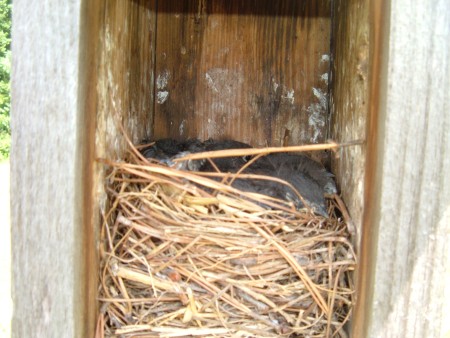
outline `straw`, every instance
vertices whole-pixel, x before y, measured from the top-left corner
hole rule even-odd
[[[257,194],[239,191],[225,182],[235,179],[255,179],[253,175],[218,173],[198,173],[176,170],[143,158],[133,149],[127,163],[100,160],[109,170],[108,184],[109,210],[104,216],[102,231],[100,298],[101,308],[97,337],[187,337],[292,337],[311,336],[318,337],[345,336],[341,328],[350,317],[354,300],[353,273],[357,263],[349,230],[349,217],[344,204],[338,195],[328,200],[330,218],[315,215],[309,210],[296,210],[288,202]],[[248,154],[256,149],[239,149],[220,154]],[[217,155],[209,153],[202,156],[213,158]],[[268,181],[273,177],[257,177]]]

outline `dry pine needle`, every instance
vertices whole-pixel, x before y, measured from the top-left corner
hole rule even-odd
[[[317,216],[307,210],[297,211],[285,201],[275,200],[265,196],[238,191],[216,178],[199,173],[180,171],[135,156],[127,163],[102,160],[110,170],[108,192],[110,210],[106,213],[102,231],[100,299],[101,309],[98,332],[108,337],[345,337],[343,326],[350,317],[354,300],[353,273],[357,263],[350,238],[349,223],[342,202],[337,196],[329,200],[329,218]]]

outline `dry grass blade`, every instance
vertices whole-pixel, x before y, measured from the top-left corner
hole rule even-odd
[[[212,151],[197,153],[190,154],[173,160],[176,162],[190,160],[209,158],[215,158],[239,156],[257,155],[281,152],[302,152],[324,150],[334,150],[343,147],[358,145],[364,142],[361,140],[358,140],[345,143],[340,143],[332,142],[324,144],[317,144],[297,146],[277,147],[256,148],[252,148],[236,149]]]
[[[101,311],[97,336],[146,337],[263,337],[342,336],[342,326],[348,319],[353,303],[353,274],[356,264],[347,222],[348,213],[340,211],[341,200],[329,200],[330,218],[326,219],[307,212],[294,211],[286,202],[256,194],[244,193],[220,181],[221,173],[210,175],[174,170],[133,155],[131,163],[118,163],[102,160],[111,170],[108,189],[110,206],[103,225],[102,268],[100,287]]]

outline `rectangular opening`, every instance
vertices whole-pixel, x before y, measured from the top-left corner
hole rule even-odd
[[[121,123],[135,144],[142,140],[169,137],[177,139],[196,138],[236,139],[256,146],[281,146],[288,134],[289,145],[321,143],[329,139],[342,142],[365,139],[367,119],[370,38],[369,33],[369,1],[297,0],[251,0],[247,1],[229,0],[164,1],[132,0],[98,0],[98,36],[96,85],[95,156],[114,160],[123,158],[128,148],[117,121]],[[362,146],[341,149],[337,155],[331,157],[331,167],[353,220],[357,228],[357,245],[361,231],[365,150]],[[101,210],[105,200],[103,167],[99,166],[95,168],[94,191],[101,191],[94,211]],[[94,215],[94,223],[100,224],[100,217]]]

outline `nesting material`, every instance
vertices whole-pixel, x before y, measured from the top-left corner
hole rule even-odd
[[[110,209],[106,215],[102,231],[100,299],[101,303],[98,336],[147,337],[346,337],[343,326],[350,316],[354,299],[353,273],[356,262],[342,203],[337,196],[329,200],[329,218],[318,216],[307,210],[297,211],[287,202],[260,195],[238,191],[227,184],[235,175],[216,173],[197,173],[173,169],[134,155],[128,163],[103,162],[110,168],[108,190]]]

